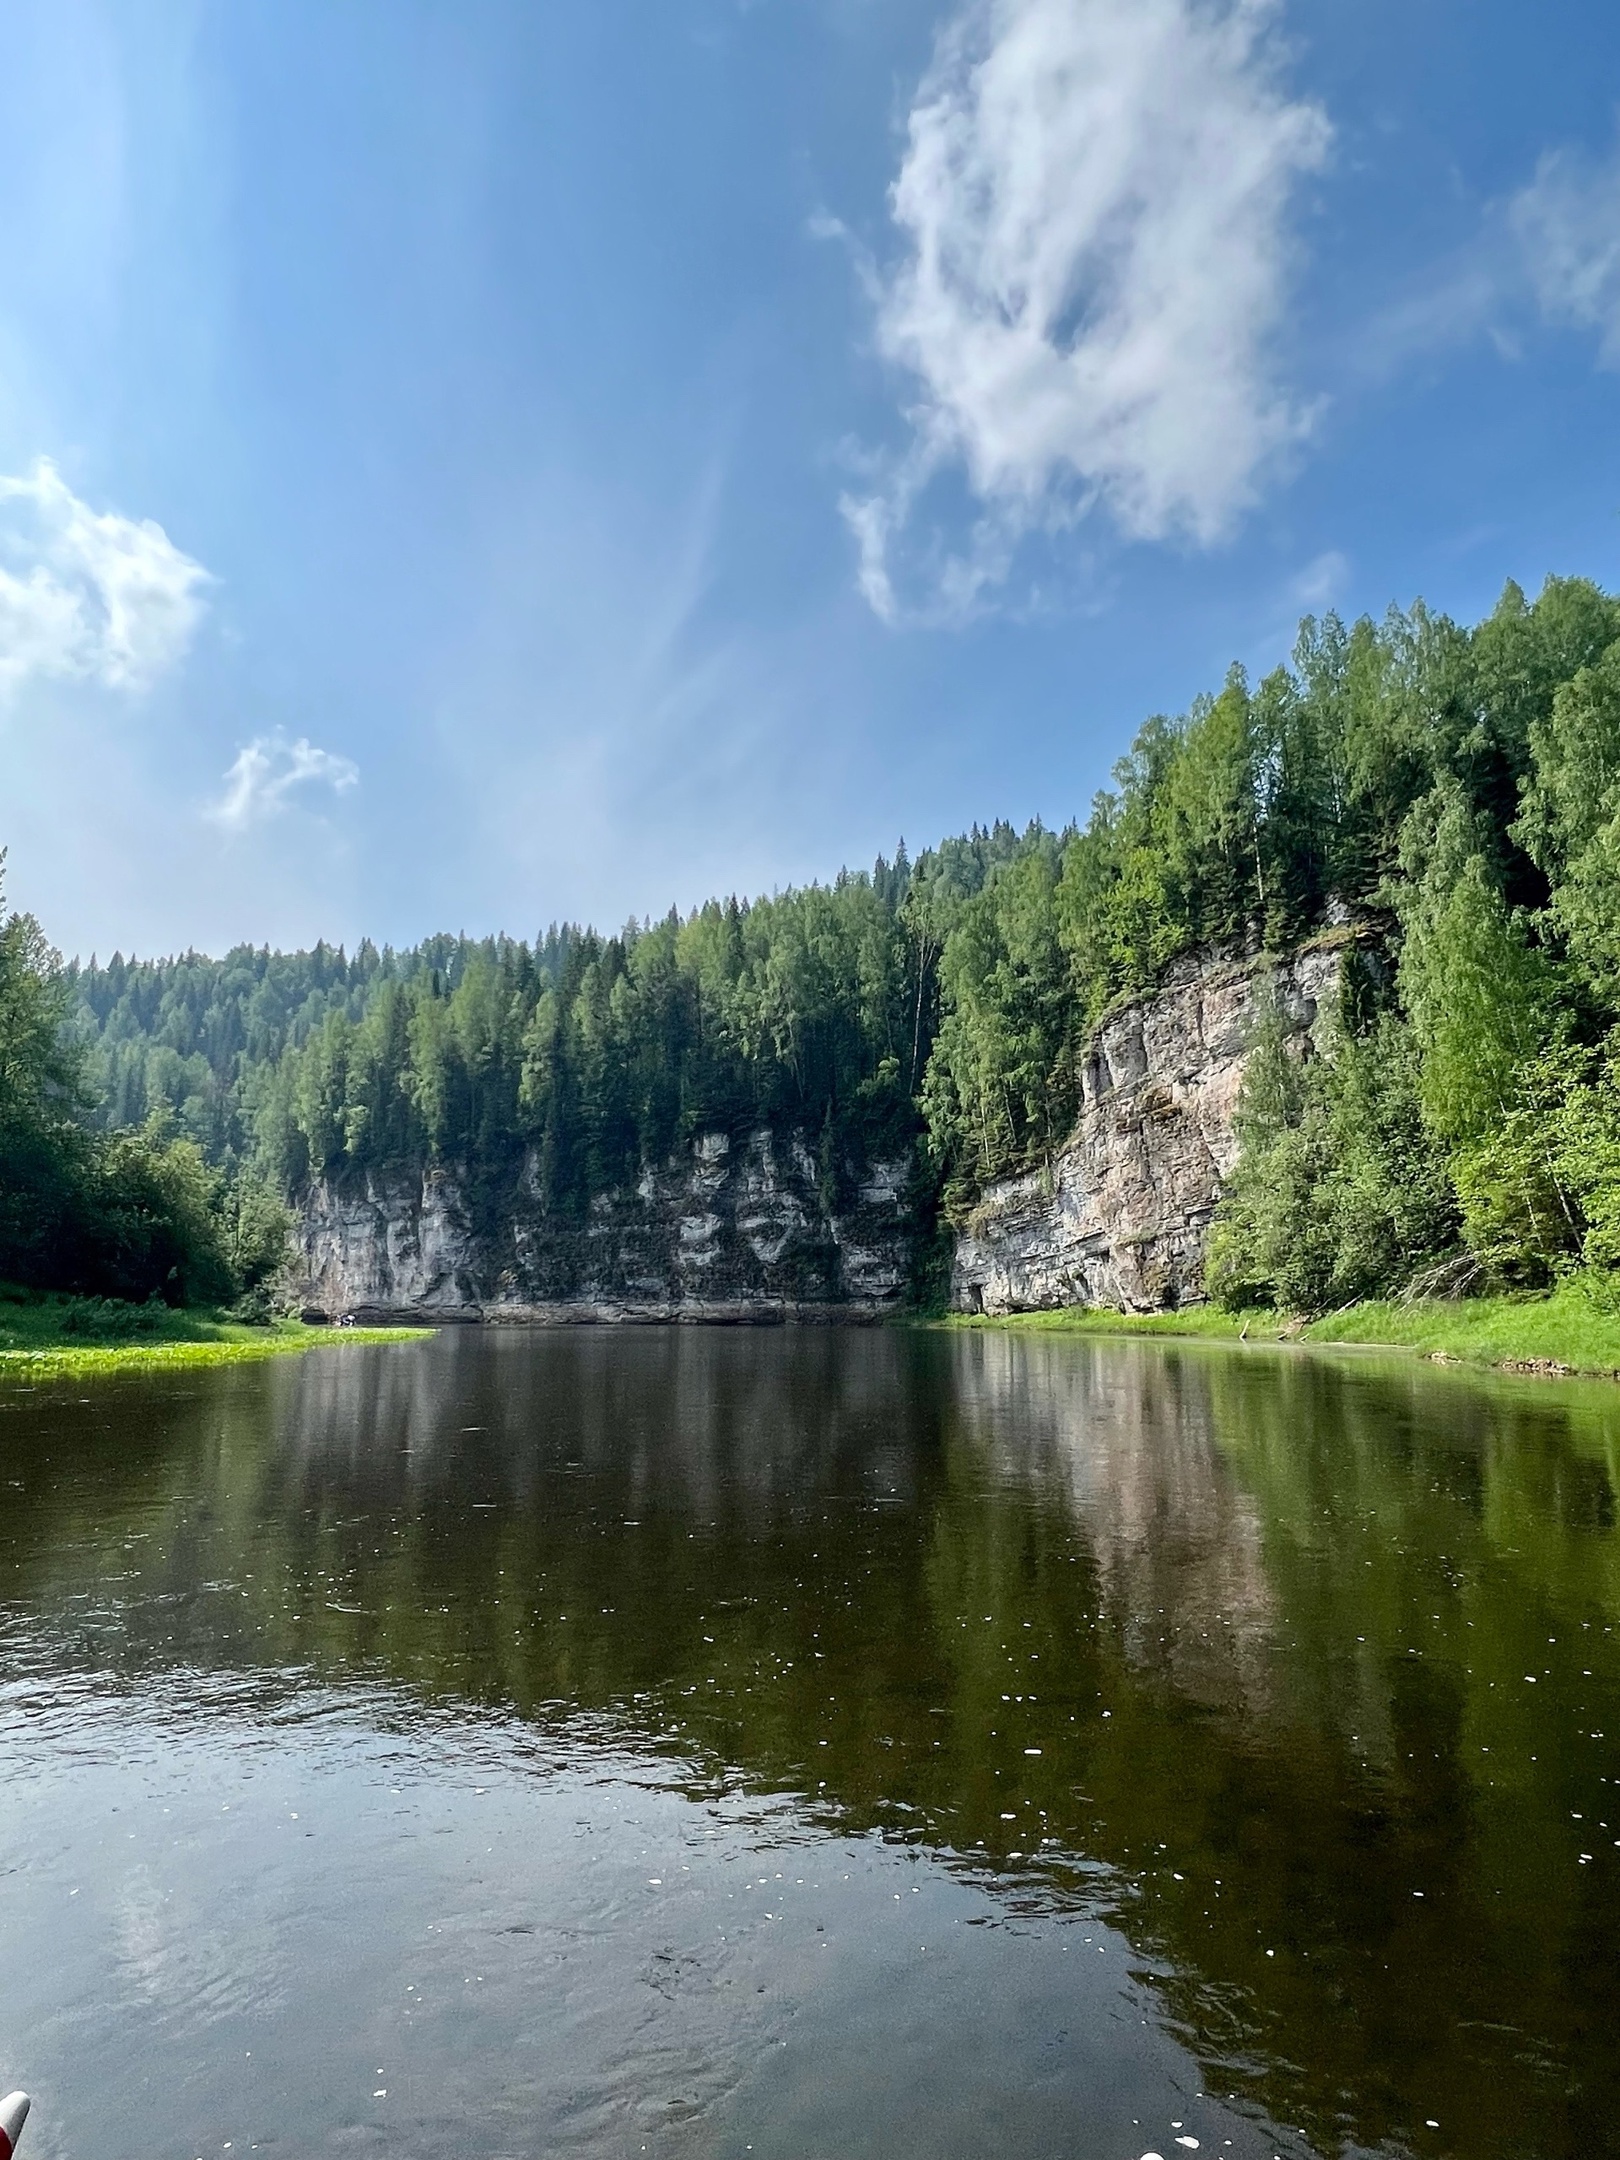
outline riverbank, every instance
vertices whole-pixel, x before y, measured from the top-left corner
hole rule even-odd
[[[252,1326],[207,1309],[173,1311],[160,1305],[126,1305],[109,1300],[0,1293],[0,1384],[95,1376],[140,1369],[189,1369],[256,1361],[335,1343],[386,1343],[420,1340],[431,1331],[417,1328],[314,1328],[292,1318]]]
[[[1033,1331],[1260,1341],[1276,1340],[1408,1349],[1429,1357],[1515,1371],[1620,1378],[1620,1313],[1603,1309],[1578,1279],[1547,1295],[1518,1295],[1455,1301],[1378,1302],[1362,1304],[1308,1323],[1268,1310],[1232,1314],[1206,1306],[1144,1316],[1080,1308],[997,1316],[955,1316],[948,1324],[959,1327],[1002,1327]]]

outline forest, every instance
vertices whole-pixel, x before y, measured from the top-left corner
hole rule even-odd
[[[807,1137],[833,1190],[873,1156],[911,1148],[925,1206],[960,1224],[990,1178],[1049,1160],[1075,1125],[1084,1044],[1101,1014],[1186,954],[1280,953],[1347,916],[1364,931],[1338,1012],[1323,1016],[1311,1058],[1286,1053],[1280,1024],[1262,1015],[1241,1111],[1242,1155],[1211,1237],[1209,1287],[1221,1302],[1316,1313],[1413,1284],[1541,1287],[1575,1270],[1620,1284],[1620,602],[1583,579],[1550,579],[1533,604],[1516,585],[1472,628],[1416,605],[1380,620],[1305,619],[1290,663],[1252,684],[1238,668],[1182,717],[1149,719],[1082,824],[989,827],[821,884],[600,931],[561,924],[532,939],[439,937],[402,952],[372,947],[63,965],[24,914],[0,927],[0,1277],[129,1295],[238,1294],[268,1274],[285,1203],[312,1179],[438,1160],[491,1172],[533,1150],[547,1206],[571,1216],[705,1130],[768,1126]]]

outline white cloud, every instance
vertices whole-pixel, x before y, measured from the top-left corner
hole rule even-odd
[[[1620,368],[1620,151],[1620,147],[1602,164],[1564,149],[1542,157],[1532,182],[1512,200],[1508,216],[1541,309],[1548,319],[1598,331],[1602,364]]]
[[[351,759],[314,746],[304,736],[290,742],[280,731],[257,738],[241,749],[225,776],[224,792],[207,813],[215,822],[236,831],[276,815],[286,807],[293,790],[311,784],[326,785],[339,794],[357,784],[360,770]]]
[[[74,678],[133,693],[145,689],[184,657],[200,617],[209,573],[174,546],[158,523],[92,510],[74,495],[50,460],[41,457],[29,476],[0,476],[0,697],[12,692],[31,676]]]
[[[977,0],[947,29],[910,115],[908,144],[890,202],[908,254],[879,290],[879,348],[916,378],[913,447],[879,496],[844,500],[861,551],[861,587],[880,616],[897,612],[891,557],[927,483],[951,464],[963,468],[982,515],[974,546],[950,567],[959,608],[1004,573],[1018,537],[1101,503],[1129,538],[1216,541],[1253,497],[1264,466],[1307,425],[1278,384],[1272,346],[1284,312],[1291,254],[1286,215],[1299,176],[1322,165],[1331,131],[1318,106],[1288,99],[1278,82],[1270,0]]]

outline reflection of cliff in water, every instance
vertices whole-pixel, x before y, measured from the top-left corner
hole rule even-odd
[[[1608,2037],[1620,2019],[1620,1892],[1614,1870],[1580,1863],[1620,1791],[1620,1578],[1613,1501],[1620,1406],[1600,1391],[1484,1383],[1406,1363],[1003,1336],[787,1331],[451,1336],[407,1353],[360,1350],[54,1407],[18,1462],[9,1580],[91,1667],[314,1675],[377,1693],[378,1715],[447,1698],[566,1729],[581,1712],[607,1716],[656,1761],[803,1794],[843,1825],[920,1838],[1000,1876],[1008,1899],[1102,1905],[1161,1963],[1160,1993],[1216,2081],[1333,2143],[1411,2139],[1431,2113],[1480,2154],[1598,2150],[1620,2107]]]
[[[954,1413],[997,1484],[1067,1507],[1084,1537],[1095,1575],[1098,1615],[1133,1668],[1158,1677],[1192,1701],[1254,1717],[1275,1710],[1276,1603],[1265,1569],[1263,1524],[1258,1508],[1222,1450],[1208,1366],[1156,1347],[1110,1343],[1102,1354],[1077,1358],[1066,1342],[983,1331],[962,1339],[954,1373]]]
[[[687,1331],[671,1327],[636,1330],[579,1329],[547,1335],[518,1330],[446,1332],[428,1358],[361,1362],[351,1356],[290,1361],[275,1372],[287,1460],[303,1483],[391,1476],[399,1495],[464,1494],[468,1474],[494,1480],[504,1499],[531,1502],[561,1454],[569,1465],[608,1481],[630,1501],[686,1510],[699,1519],[746,1516],[761,1535],[848,1468],[872,1485],[913,1497],[913,1477],[941,1418],[934,1339],[906,1330]]]

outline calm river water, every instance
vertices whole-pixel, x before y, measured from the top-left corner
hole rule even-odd
[[[1246,2160],[1358,2151],[1530,2159],[1620,2152],[1620,1389],[1501,1381],[1353,1356],[917,1330],[448,1332],[418,1347],[335,1349],[211,1375],[0,1397],[0,2079],[36,2094],[23,2160],[235,2153],[1067,2160]]]

